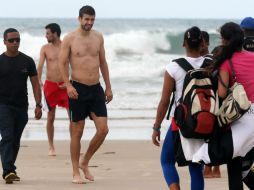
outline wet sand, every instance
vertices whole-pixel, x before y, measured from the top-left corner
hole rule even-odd
[[[69,150],[69,141],[56,141],[56,146],[57,156],[53,157],[47,156],[48,146],[46,141],[22,141],[20,152],[17,162],[17,171],[22,181],[9,185],[5,184],[4,180],[0,180],[0,190],[73,190],[83,189],[88,190],[151,190],[160,189],[158,190],[168,189],[166,184],[163,178],[159,161],[160,148],[156,147],[149,141],[121,141],[109,140],[105,142],[95,155],[90,164],[90,169],[95,177],[95,181],[79,185],[71,183],[72,175],[72,171]],[[222,178],[206,179],[205,184],[205,190],[213,190],[215,189],[224,190],[228,189],[227,182],[226,167],[221,165]],[[188,169],[183,167],[178,169],[181,180],[181,189],[190,189],[189,187],[190,181]],[[82,141],[82,153],[86,150],[88,143],[87,141]]]

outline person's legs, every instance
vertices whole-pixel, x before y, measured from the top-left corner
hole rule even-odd
[[[254,150],[253,147],[251,151],[247,153],[243,159],[242,157],[242,180],[247,187],[252,190],[254,190],[254,173],[252,169],[253,161],[253,154]]]
[[[0,133],[2,138],[0,144],[0,152],[2,165],[3,171],[3,178],[8,174],[12,172],[14,173],[16,168],[15,168],[13,160],[14,154],[13,146],[14,142],[14,117],[13,110],[9,107],[11,106],[1,105],[0,106]]]
[[[69,120],[70,118],[70,112],[68,108],[66,108],[67,113]],[[71,121],[69,124],[69,128],[70,138],[71,136]]]
[[[49,149],[48,155],[50,156],[54,156],[56,155],[55,151],[54,142],[54,128],[55,112],[56,108],[54,107],[55,108],[50,108],[52,109],[48,112],[47,117],[47,133],[48,137]]]
[[[189,165],[189,169],[191,180],[191,190],[204,190],[204,184],[203,169],[203,165],[195,163]]]
[[[221,177],[220,168],[219,166],[214,166],[213,169],[212,173],[213,177],[218,178],[220,178]]]
[[[212,178],[213,176],[212,171],[212,167],[210,166],[206,166],[205,164],[204,173],[204,178]]]
[[[179,182],[179,178],[175,165],[174,146],[172,131],[170,125],[170,127],[167,132],[162,148],[161,155],[161,164],[164,177],[170,190],[180,190]]]
[[[241,158],[235,158],[233,159],[227,163],[228,180],[229,190],[243,190],[242,175],[242,162]]]
[[[95,124],[96,128],[96,133],[90,142],[89,146],[86,153],[85,154],[80,163],[80,167],[83,171],[86,179],[91,180],[89,181],[94,181],[94,177],[91,174],[88,168],[88,165],[90,160],[94,154],[96,152],[103,142],[108,132],[107,119],[107,117],[98,117],[93,113],[91,113],[91,116]]]
[[[17,107],[15,114],[15,120],[14,135],[14,139],[13,148],[14,152],[13,159],[13,164],[16,161],[20,146],[20,140],[24,129],[28,121],[28,115],[27,110],[19,109]]]
[[[81,178],[79,170],[79,161],[81,145],[80,142],[81,138],[82,138],[85,121],[83,119],[82,121],[76,122],[71,122],[71,137],[70,150],[72,163],[73,171],[73,183],[81,184],[85,182]]]
[[[247,187],[251,190],[254,190],[254,172],[251,170],[250,170],[246,177],[243,178],[243,181]]]

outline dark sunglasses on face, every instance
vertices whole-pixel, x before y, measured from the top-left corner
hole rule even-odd
[[[20,42],[20,38],[12,38],[5,40],[8,41],[10,43],[14,43],[14,41],[18,43]]]

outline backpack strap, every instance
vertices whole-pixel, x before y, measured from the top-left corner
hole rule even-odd
[[[205,68],[209,67],[212,63],[213,59],[213,55],[212,54],[208,54],[202,57],[204,57],[205,58],[200,68]]]
[[[229,63],[231,70],[234,84],[236,81],[235,71],[233,65],[233,64],[231,59],[229,59]],[[227,89],[227,93],[231,92],[230,91],[230,87],[227,86],[229,85],[226,85],[219,74],[218,73],[218,78],[221,83],[223,87]]]
[[[178,58],[180,59],[176,59],[172,61],[175,62],[183,69],[187,72],[194,69],[192,65],[184,58]]]
[[[190,63],[184,58],[178,58],[180,59],[176,59],[172,61],[175,62],[183,69],[187,72],[190,70],[194,69]],[[175,101],[175,90],[176,92],[175,85],[172,93],[172,96],[168,110],[167,114],[166,119],[169,120],[171,110],[173,105]]]
[[[205,59],[209,59],[212,60],[213,59],[213,55],[211,54],[207,54],[203,56]]]
[[[175,84],[172,92],[172,96],[168,110],[167,114],[166,119],[169,120],[171,110],[173,105],[175,101],[175,91],[176,93]]]
[[[233,80],[235,83],[236,81],[236,77],[234,67],[231,59],[229,59],[229,64],[231,69]]]

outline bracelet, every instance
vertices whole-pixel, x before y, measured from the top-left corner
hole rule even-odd
[[[159,132],[160,132],[161,126],[160,124],[159,127],[156,127],[154,124],[153,129],[154,131]]]
[[[42,108],[42,104],[40,103],[36,103],[36,107],[39,107],[41,109]]]

